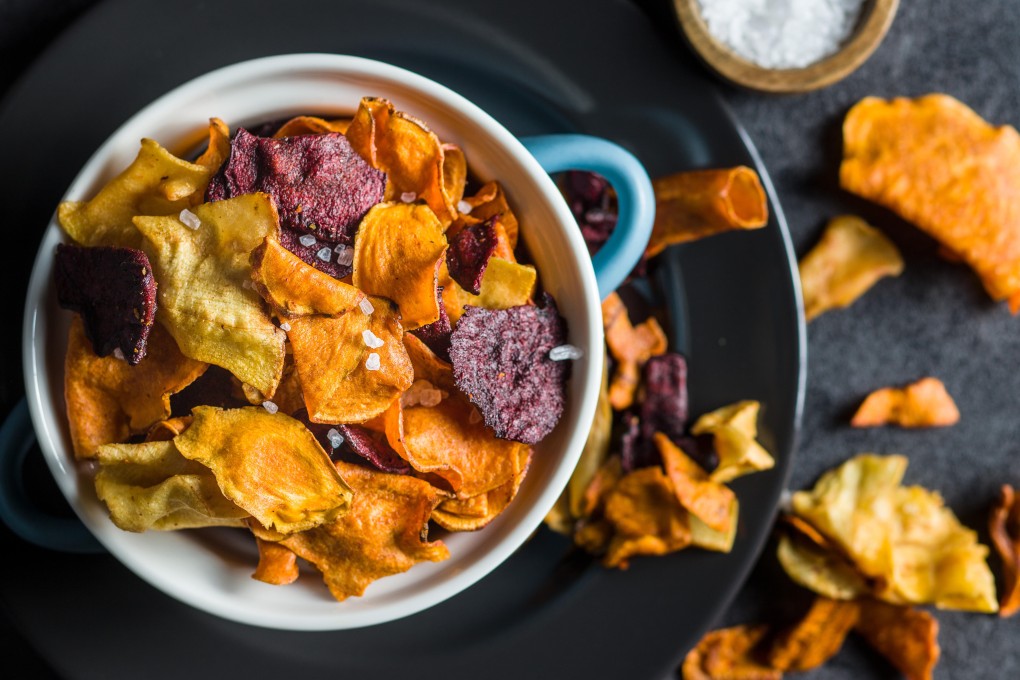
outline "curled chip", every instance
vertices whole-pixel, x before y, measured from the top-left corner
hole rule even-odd
[[[811,491],[799,491],[792,496],[792,511],[807,522],[846,555],[865,578],[874,580],[874,597],[893,603],[932,604],[941,608],[985,612],[996,612],[995,582],[986,560],[988,549],[978,542],[976,533],[962,525],[938,494],[916,486],[905,487],[900,484],[908,462],[904,456],[861,454],[824,474]]]
[[[515,463],[513,479],[489,491],[467,499],[453,498],[442,501],[433,512],[432,519],[436,524],[449,531],[476,531],[485,527],[505,510],[514,499],[529,468],[532,452],[529,447],[519,446],[513,459]]]
[[[720,483],[709,479],[709,475],[678,447],[664,434],[659,432],[654,435],[654,442],[661,455],[665,471],[672,485],[676,497],[682,506],[712,529],[722,533],[727,533],[731,531],[734,518],[733,507],[736,502],[736,496],[732,490]]]
[[[94,479],[97,495],[107,506],[114,524],[125,531],[170,530],[215,526],[243,527],[248,514],[223,495],[212,472],[205,466],[183,457],[171,440],[132,444],[110,444],[99,447],[95,456],[100,466]]]
[[[525,305],[503,310],[490,310],[473,307],[467,309],[452,333],[450,354],[457,386],[480,410],[487,426],[491,427],[498,437],[530,444],[538,443],[553,430],[563,412],[565,400],[565,385],[571,363],[549,359],[549,350],[566,343],[566,322],[559,314],[552,298],[547,294],[544,307]]]
[[[129,364],[136,365],[145,357],[148,337],[155,318],[156,306],[156,284],[148,258],[142,250],[114,247],[87,247],[59,244],[56,251],[54,274],[58,300],[61,307],[80,313],[84,322],[84,327],[97,355],[105,357],[119,350]]]
[[[604,566],[626,569],[632,557],[638,555],[664,555],[687,547],[691,542],[691,536],[688,513],[679,503],[670,481],[658,466],[650,466],[627,473],[607,492],[604,503],[604,517],[612,526],[614,533],[608,544],[603,561]]]
[[[768,660],[771,667],[781,671],[803,672],[817,668],[837,654],[847,636],[858,622],[860,615],[860,606],[855,602],[836,600],[824,597],[816,597],[805,615],[795,624],[779,632],[770,645]]]
[[[200,156],[196,159],[195,164],[205,167],[214,173],[219,169],[229,156],[231,143],[229,127],[222,119],[210,117],[208,132],[208,141],[206,147]]]
[[[756,172],[749,167],[737,166],[730,168],[701,170],[682,172],[655,179],[653,185],[656,201],[656,210],[653,231],[644,256],[652,257],[670,245],[687,242],[724,232],[738,229],[745,230],[764,227],[769,219],[766,195]]]
[[[803,294],[805,319],[809,321],[830,309],[847,307],[866,292],[883,277],[899,275],[903,271],[904,262],[895,244],[881,232],[855,216],[845,215],[831,219],[818,243],[804,257],[798,266]]]
[[[193,410],[194,422],[172,441],[186,458],[200,463],[211,469],[224,496],[246,511],[264,527],[283,533],[299,532],[331,521],[349,510],[352,492],[314,436],[297,420],[280,413],[271,414],[259,406],[225,410],[201,405]]]
[[[196,206],[193,212],[201,222],[195,230],[176,217],[135,217],[135,224],[146,237],[145,248],[159,282],[157,319],[168,329],[185,355],[197,360],[221,366],[268,397],[272,396],[281,378],[284,361],[286,335],[269,318],[257,293],[251,289],[250,252],[277,229],[277,214],[267,194],[251,194],[234,199]]]
[[[100,445],[125,442],[133,435],[144,433],[150,427],[171,415],[170,395],[181,391],[204,373],[208,365],[183,356],[171,336],[159,325],[154,326],[149,339],[148,356],[135,367],[113,357],[100,357],[93,351],[80,318],[74,317],[70,326],[64,370],[64,391],[71,441],[76,458],[92,458]]]
[[[410,330],[439,320],[437,281],[439,267],[448,246],[442,226],[430,208],[420,204],[384,203],[372,208],[361,222],[355,242],[352,283],[367,294],[388,298],[399,306],[402,326]]]
[[[959,421],[960,413],[954,401],[941,381],[933,377],[927,377],[903,388],[888,387],[877,390],[866,397],[851,420],[851,425],[855,427],[872,427],[890,424],[894,424],[904,428],[939,427],[951,426]]]
[[[624,410],[632,405],[639,381],[641,366],[651,357],[666,352],[667,340],[664,332],[654,317],[650,317],[636,326],[632,325],[627,309],[619,295],[613,291],[602,303],[602,313],[607,346],[616,363],[616,368],[610,387],[610,402],[615,410]]]
[[[1015,188],[1020,185],[1020,136],[1012,126],[993,127],[960,101],[943,94],[932,94],[915,99],[899,98],[888,101],[873,97],[865,97],[848,111],[843,126],[843,158],[839,173],[842,188],[891,209],[941,243],[975,270],[993,300],[1007,300],[1014,314],[1020,309],[1020,196]]]
[[[575,519],[585,518],[591,514],[595,505],[586,502],[586,492],[597,473],[609,456],[610,452],[613,419],[608,397],[608,362],[603,362],[603,375],[595,415],[582,452],[564,492],[566,496],[570,515]]]
[[[782,672],[758,661],[755,657],[756,650],[761,647],[770,631],[767,625],[742,625],[733,627],[711,631],[686,655],[681,669],[683,680],[781,680]]]
[[[318,314],[335,316],[356,308],[366,297],[364,293],[351,285],[337,280],[308,265],[274,239],[267,237],[251,254],[252,279],[256,289],[278,314],[284,316]]]
[[[1010,617],[1020,611],[1020,501],[1011,485],[1002,485],[1000,498],[991,513],[989,521],[989,531],[992,542],[1002,562],[1002,577],[1003,587],[999,597],[1000,608],[999,615],[1003,617]]]
[[[892,605],[868,598],[860,600],[860,614],[854,630],[881,654],[909,680],[930,680],[940,655],[940,649],[937,639],[939,622],[930,613],[909,607]]]
[[[193,164],[178,158],[151,139],[143,139],[138,155],[130,165],[88,201],[65,201],[58,206],[57,216],[59,224],[74,241],[83,246],[113,246],[141,248],[144,239],[132,223],[136,215],[174,215],[201,202],[203,192],[213,170],[203,165]]]
[[[496,216],[488,220],[462,229],[450,239],[449,249],[446,255],[446,262],[450,275],[462,288],[475,295],[480,294],[482,279],[488,263],[498,246],[495,224]]]
[[[479,307],[487,309],[506,309],[531,303],[537,279],[537,272],[533,266],[520,264],[500,257],[493,257],[489,261],[482,278],[479,296],[472,295],[453,280],[443,261],[439,274],[439,284],[442,289],[443,301],[452,324],[456,324],[467,306]]]
[[[758,401],[745,400],[721,408],[699,417],[690,430],[693,435],[712,435],[715,450],[719,459],[719,464],[709,477],[714,481],[726,482],[752,472],[770,469],[775,465],[774,458],[756,441],[757,433],[757,421],[760,405]]]
[[[350,512],[317,528],[291,535],[280,541],[282,545],[316,566],[333,596],[341,601],[353,596],[361,596],[369,585],[377,579],[406,571],[420,561],[443,561],[449,557],[449,549],[440,541],[427,541],[428,523],[431,513],[442,498],[441,494],[426,481],[407,475],[395,475],[340,461],[335,464],[340,475],[352,485],[354,495]]]
[[[791,530],[782,533],[779,538],[777,553],[778,560],[785,572],[793,581],[818,594],[832,599],[851,600],[871,592],[872,587],[856,568],[851,561],[823,538],[818,542],[810,539],[804,534]]]
[[[273,585],[284,585],[294,582],[299,576],[299,569],[295,553],[279,543],[256,537],[259,559],[256,569],[252,576],[255,579]]]
[[[276,139],[254,136],[242,127],[232,139],[230,155],[226,163],[208,183],[206,201],[217,201],[261,191],[273,197],[283,228],[318,236],[332,243],[351,244],[360,221],[370,208],[382,200],[386,175],[372,167],[353,149],[345,136],[339,133],[316,134]]]

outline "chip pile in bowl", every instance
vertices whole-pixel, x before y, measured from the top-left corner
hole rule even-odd
[[[332,120],[308,115],[232,132],[219,118],[210,120],[208,145],[194,161],[177,157],[152,139],[144,139],[135,161],[87,200],[60,203],[57,221],[70,239],[55,252],[55,282],[60,306],[73,311],[65,363],[65,399],[75,459],[94,462],[96,491],[117,527],[131,532],[231,525],[250,531],[260,554],[254,578],[277,585],[297,579],[299,557],[316,567],[336,600],[361,595],[374,580],[450,556],[444,542],[428,539],[430,521],[450,532],[484,528],[512,502],[528,470],[534,446],[552,432],[564,411],[570,364],[581,352],[567,343],[566,323],[518,244],[519,226],[500,183],[473,184],[464,152],[383,99],[365,97],[351,118]]]

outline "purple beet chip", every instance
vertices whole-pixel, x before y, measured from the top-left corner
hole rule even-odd
[[[338,133],[296,136],[277,139],[256,136],[241,127],[232,141],[229,158],[211,180],[206,191],[206,201],[215,201],[260,191],[271,195],[279,212],[282,227],[303,234],[311,234],[329,243],[351,245],[359,223],[367,211],[383,199],[386,181],[386,174],[373,168],[353,149],[345,136]]]
[[[464,228],[450,239],[446,257],[446,262],[450,275],[461,287],[475,295],[480,293],[482,279],[488,262],[498,245],[495,222],[498,217],[494,216],[487,220]]]
[[[644,397],[640,405],[642,436],[646,441],[651,442],[655,432],[662,432],[672,440],[676,441],[685,434],[688,416],[687,367],[685,358],[677,353],[668,353],[652,357],[644,364],[643,373]]]
[[[322,240],[315,236],[285,227],[281,227],[279,237],[281,245],[294,254],[307,264],[337,279],[342,279],[352,273],[353,253],[353,246],[349,245]]]
[[[450,351],[452,327],[442,295],[443,288],[438,286],[437,294],[440,318],[434,322],[418,328],[409,332],[416,336],[438,356],[449,363],[450,359]]]
[[[559,314],[551,296],[545,295],[544,306],[526,305],[498,310],[467,306],[451,336],[450,354],[456,385],[479,409],[487,425],[498,437],[534,445],[551,432],[563,413],[567,381],[571,362],[550,360],[550,349],[566,343],[567,333],[566,322]]]
[[[77,312],[83,319],[85,331],[97,356],[121,355],[130,365],[137,365],[146,355],[148,337],[155,317],[156,305],[156,284],[148,258],[143,251],[131,248],[109,247],[85,247],[74,245],[58,244],[55,257],[55,281],[58,301],[61,307]]]
[[[609,182],[602,176],[592,172],[579,170],[566,172],[562,185],[562,189],[587,246],[590,255],[594,255],[608,240],[616,226],[617,218],[617,210]]]
[[[363,458],[378,469],[387,472],[401,474],[411,473],[411,466],[395,452],[387,443],[377,440],[370,431],[361,426],[347,424],[335,426],[337,430],[344,440],[342,445]]]

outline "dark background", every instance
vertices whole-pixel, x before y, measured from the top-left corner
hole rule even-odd
[[[823,471],[860,452],[903,453],[911,460],[906,481],[938,490],[966,524],[979,530],[983,542],[988,508],[1004,481],[1020,486],[1020,431],[1018,424],[1020,323],[1002,304],[993,304],[969,270],[938,258],[934,242],[890,213],[840,191],[838,184],[842,116],[861,96],[915,96],[935,91],[954,95],[994,124],[1020,125],[1020,1],[901,0],[900,10],[883,44],[857,72],[825,90],[801,95],[763,95],[719,83],[719,88],[762,156],[784,209],[798,257],[811,248],[828,219],[843,212],[857,213],[885,231],[901,249],[907,264],[901,277],[884,280],[849,309],[827,313],[808,325],[808,372],[803,427],[790,481],[792,490],[811,485]],[[935,678],[1020,678],[1020,620],[956,612],[938,612],[942,655]],[[925,431],[886,429],[852,430],[846,422],[865,394],[880,386],[910,382],[927,374],[942,378],[961,409],[962,421],[953,428]],[[0,96],[58,33],[91,5],[92,0],[0,0]],[[795,615],[806,600],[803,593],[789,584],[774,561],[774,546],[769,544],[747,584],[719,625]],[[837,657],[821,669],[800,676],[816,680],[898,677],[880,658],[852,637]],[[6,620],[0,620],[0,651],[5,674],[16,668],[15,677],[48,678],[48,671]],[[685,52],[667,0],[635,0],[646,12],[658,38]],[[4,414],[22,392],[5,379],[0,386]],[[17,225],[5,225],[9,238],[17,233]],[[27,134],[39,131],[2,131],[6,134]],[[9,334],[19,327],[8,319]]]

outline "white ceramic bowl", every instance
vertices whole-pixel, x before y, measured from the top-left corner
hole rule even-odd
[[[213,614],[252,625],[295,630],[331,630],[371,625],[413,614],[457,594],[487,574],[524,543],[538,527],[566,483],[583,446],[594,411],[602,368],[600,299],[589,256],[569,210],[547,173],[514,136],[471,102],[432,81],[393,66],[354,57],[320,54],[301,54],[264,58],[227,67],[195,79],[158,99],[123,124],[90,159],[66,192],[65,200],[87,199],[135,158],[142,137],[150,137],[179,154],[195,147],[213,115],[227,121],[231,128],[299,113],[351,113],[364,95],[381,96],[428,123],[442,139],[458,143],[465,152],[471,172],[482,180],[499,179],[522,225],[522,239],[536,263],[543,286],[553,294],[569,325],[569,341],[587,351],[573,366],[566,411],[556,430],[538,446],[532,467],[515,501],[500,517],[479,532],[448,535],[449,560],[417,565],[407,572],[375,581],[363,596],[337,603],[329,594],[316,571],[309,569],[294,585],[273,586],[251,579],[258,558],[251,537],[242,530],[216,529],[134,534],[115,528],[95,494],[90,470],[72,460],[63,399],[63,359],[70,313],[57,307],[52,279],[53,252],[64,236],[55,222],[49,225],[38,253],[28,291],[24,331],[24,361],[28,408],[48,467],[76,514],[107,550],[140,577],[175,598]]]

